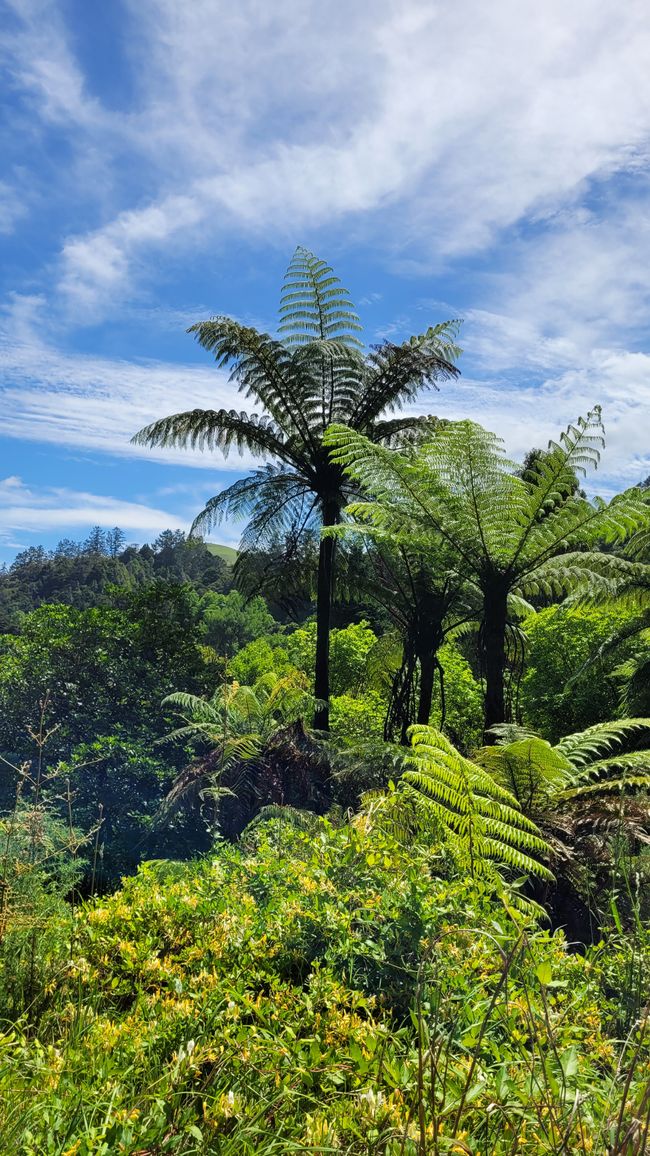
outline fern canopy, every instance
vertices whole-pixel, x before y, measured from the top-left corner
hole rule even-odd
[[[442,827],[459,865],[474,877],[481,876],[487,864],[495,864],[539,876],[549,877],[550,873],[540,860],[549,851],[534,822],[524,815],[515,796],[498,782],[477,763],[461,755],[442,733],[428,726],[415,726],[410,731],[411,746],[402,780],[407,787],[417,792],[426,809]]]
[[[518,891],[523,876],[549,880],[553,877],[546,863],[551,850],[534,821],[522,811],[515,796],[478,763],[462,755],[441,732],[429,726],[415,725],[409,732],[411,747],[402,759],[402,775],[388,793],[372,792],[365,796],[362,820],[385,828],[402,841],[410,842],[425,835],[447,851],[460,873],[481,881],[518,907],[541,914],[541,908]]]
[[[208,533],[227,516],[249,519],[237,565],[238,582],[248,587],[256,574],[255,555],[261,550],[271,549],[280,569],[288,561],[277,548],[278,541],[288,541],[290,550],[299,538],[318,532],[321,525],[335,525],[354,491],[341,466],[332,463],[324,443],[324,433],[332,423],[343,423],[386,446],[412,434],[424,420],[414,416],[389,416],[415,398],[419,391],[456,377],[458,323],[449,320],[401,343],[386,342],[367,351],[361,346],[359,319],[348,293],[328,264],[301,246],[292,257],[282,288],[278,332],[275,337],[223,315],[195,323],[189,331],[257,409],[251,411],[192,409],[160,419],[140,430],[132,441],[151,447],[179,447],[228,453],[234,449],[265,461],[260,469],[212,498],[194,521],[193,532]],[[317,727],[327,729],[329,689],[328,634],[334,575],[334,542],[320,545],[317,614],[320,626],[316,662]]]
[[[647,566],[601,549],[603,544],[621,544],[649,525],[650,508],[639,490],[631,489],[607,503],[600,499],[590,500],[569,485],[576,474],[597,466],[604,436],[599,407],[569,426],[522,478],[515,463],[507,459],[501,439],[475,423],[462,420],[424,429],[419,444],[397,451],[371,442],[362,432],[334,423],[325,437],[334,461],[365,494],[348,505],[347,514],[355,523],[355,533],[434,557],[442,550],[448,555],[454,582],[476,589],[480,599],[481,640],[486,683],[486,730],[507,719],[506,683],[508,638],[516,629],[517,607],[526,608],[531,597],[555,599],[570,595],[577,601],[604,598],[647,573]],[[350,533],[346,526],[337,533]]]
[[[281,677],[270,671],[260,677],[252,687],[235,682],[220,685],[210,699],[182,692],[175,692],[164,699],[162,704],[177,708],[181,714],[183,724],[170,733],[162,742],[185,742],[197,747],[199,755],[176,779],[167,797],[164,809],[168,814],[183,804],[210,797],[216,803],[222,794],[233,794],[220,783],[225,774],[237,764],[254,761],[260,753],[265,742],[281,727],[302,717],[312,704],[306,677],[296,671]]]

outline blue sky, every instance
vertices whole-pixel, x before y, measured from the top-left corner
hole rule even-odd
[[[122,525],[131,541],[147,541],[167,526],[185,528],[207,499],[248,467],[246,460],[131,448],[128,438],[149,420],[187,407],[244,404],[184,330],[191,322],[221,311],[273,330],[281,279],[296,243],[306,245],[331,263],[356,300],[368,342],[402,338],[446,317],[464,317],[462,379],[422,398],[419,408],[451,417],[469,416],[500,433],[515,456],[544,441],[596,401],[603,405],[609,443],[594,487],[606,494],[650,475],[650,219],[648,209],[650,162],[650,21],[645,0],[548,0],[535,6],[516,0],[433,0],[279,1],[171,0],[0,0],[0,55],[3,92],[0,132],[0,380],[2,403],[0,486],[0,562],[27,545],[85,535],[92,524]],[[218,537],[236,543],[239,528],[231,524]]]

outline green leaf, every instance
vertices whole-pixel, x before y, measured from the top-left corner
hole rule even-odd
[[[577,1074],[578,1066],[578,1054],[576,1046],[572,1045],[561,1054],[560,1061],[565,1078],[570,1079]]]
[[[610,908],[618,934],[622,934],[623,929],[615,897],[613,894],[610,900]]]
[[[535,974],[538,980],[543,987],[547,986],[552,981],[552,966],[548,961],[544,961],[535,968]]]

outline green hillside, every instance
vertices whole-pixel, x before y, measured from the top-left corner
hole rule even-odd
[[[239,553],[235,548],[225,545],[219,544],[207,543],[206,546],[209,552],[215,556],[219,557],[229,565],[234,565]]]

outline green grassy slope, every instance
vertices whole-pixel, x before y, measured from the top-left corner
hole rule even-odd
[[[226,545],[210,543],[207,543],[206,546],[210,553],[221,558],[229,565],[234,565],[235,562],[238,556],[238,551],[234,548]]]

